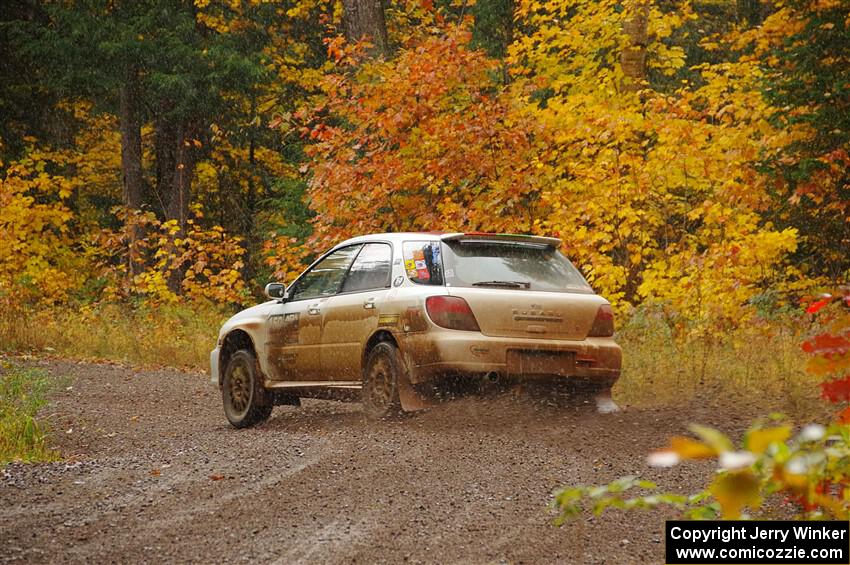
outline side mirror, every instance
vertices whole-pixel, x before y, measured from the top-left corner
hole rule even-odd
[[[265,285],[265,293],[267,297],[278,300],[285,300],[287,296],[285,285],[281,283],[272,282]]]

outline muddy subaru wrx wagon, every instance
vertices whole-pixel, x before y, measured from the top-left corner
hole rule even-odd
[[[610,389],[621,373],[621,350],[614,340],[613,312],[607,300],[595,294],[580,273],[558,249],[560,241],[554,238],[474,233],[393,233],[358,237],[343,242],[320,257],[288,287],[272,282],[265,289],[271,300],[238,313],[224,324],[210,357],[212,381],[221,388],[226,418],[236,427],[248,427],[268,418],[274,404],[297,404],[302,397],[360,398],[368,416],[380,418],[398,410],[420,408],[426,391],[443,382],[474,381],[568,380],[582,383],[596,395],[601,407],[610,406]]]

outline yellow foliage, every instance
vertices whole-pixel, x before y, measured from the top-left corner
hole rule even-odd
[[[243,258],[245,251],[240,238],[228,236],[220,226],[204,229],[197,220],[204,215],[199,206],[194,206],[193,217],[188,219],[185,228],[181,229],[176,220],[161,222],[151,213],[118,209],[113,210],[124,223],[118,231],[104,230],[100,235],[99,246],[92,251],[109,283],[104,292],[107,298],[125,297],[132,294],[141,294],[154,303],[175,303],[183,299],[195,300],[204,299],[220,303],[244,303],[249,295],[240,271],[244,266]]]
[[[783,425],[770,428],[755,428],[750,430],[745,437],[744,447],[749,451],[758,455],[764,453],[771,444],[778,443],[783,443],[790,437],[792,429],[787,425]]]
[[[687,437],[680,436],[676,436],[671,439],[670,450],[674,452],[680,457],[684,459],[699,459],[716,457],[718,452],[713,448],[703,443]]]
[[[741,470],[741,471],[718,475],[708,489],[721,506],[721,515],[723,519],[740,519],[743,508],[748,507],[758,508],[761,504],[760,483],[758,478],[749,470]]]
[[[57,173],[67,162],[63,154],[39,150],[31,146],[25,156],[7,166],[5,177],[0,178],[0,300],[55,302],[64,299],[69,291],[76,288],[83,282],[86,270],[80,268],[84,260],[74,251],[72,234],[73,214],[65,203],[78,186],[77,181]]]
[[[193,195],[226,206],[225,190],[265,199],[270,178],[293,179],[310,169],[308,200],[317,217],[307,247],[285,237],[263,243],[267,266],[282,280],[301,270],[305,258],[349,235],[372,231],[450,229],[536,233],[560,236],[565,252],[622,314],[645,302],[703,336],[753,321],[754,309],[744,307],[770,288],[796,293],[817,284],[786,262],[801,242],[795,229],[779,229],[763,220],[773,190],[755,165],[812,136],[806,125],[778,126],[761,90],[772,50],[806,23],[798,13],[782,6],[755,29],[705,39],[705,46],[743,55],[694,67],[701,80],[663,93],[637,77],[642,90],[636,90],[623,68],[622,55],[635,47],[632,24],[645,16],[646,70],[674,77],[686,64],[684,49],[670,39],[695,16],[688,2],[664,3],[657,0],[520,0],[516,7],[517,24],[506,62],[513,81],[498,81],[505,65],[472,47],[468,21],[446,23],[446,9],[416,0],[393,3],[387,11],[388,32],[398,51],[384,60],[363,61],[338,35],[342,4],[325,0],[270,7],[281,17],[262,32],[271,36],[262,58],[274,79],[259,85],[251,96],[225,94],[225,100],[246,122],[211,124],[193,178]],[[23,300],[62,300],[91,282],[90,299],[121,298],[136,294],[160,304],[192,296],[239,303],[248,295],[241,275],[247,245],[196,214],[185,226],[160,221],[149,212],[119,212],[120,228],[101,231],[104,215],[93,197],[120,201],[120,138],[115,115],[94,113],[89,102],[63,102],[60,106],[82,124],[71,151],[49,151],[32,140],[24,158],[4,165],[0,194],[0,294]],[[251,15],[265,0],[214,2],[195,0],[198,22],[224,35],[259,25]],[[288,152],[244,141],[243,129],[267,125],[281,129],[286,140],[302,134],[311,163],[298,170]],[[314,31],[323,26],[328,57],[316,57]],[[151,162],[151,126],[143,125],[143,163]],[[312,115],[289,101],[317,93]],[[826,168],[816,180],[831,188],[833,180]]]
[[[743,322],[742,305],[766,288],[789,277],[784,258],[796,249],[796,230],[776,230],[762,222],[759,212],[768,202],[763,180],[754,167],[758,159],[787,143],[796,132],[775,130],[769,122],[769,109],[759,93],[758,68],[753,60],[702,66],[704,84],[695,89],[687,85],[672,95],[624,90],[619,54],[629,44],[623,26],[642,3],[597,2],[575,0],[523,1],[518,12],[532,24],[510,49],[518,77],[516,92],[526,100],[524,113],[535,117],[546,128],[536,168],[546,180],[541,200],[551,213],[535,222],[535,232],[558,234],[564,241],[565,251],[579,264],[597,290],[613,301],[621,312],[639,301],[661,302],[679,316],[718,328]],[[684,64],[682,52],[660,41],[693,15],[685,3],[681,11],[665,13],[653,2],[648,4],[648,66],[670,73]],[[535,102],[542,88],[554,93],[542,103]]]

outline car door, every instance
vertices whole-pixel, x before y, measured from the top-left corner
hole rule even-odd
[[[381,306],[389,290],[392,261],[392,247],[387,243],[374,242],[365,244],[351,266],[343,283],[340,293],[328,299],[323,320],[321,358],[324,378],[337,381],[361,381],[361,356],[365,343],[378,326]]]
[[[269,316],[267,349],[274,379],[285,381],[307,381],[322,380],[321,352],[322,328],[325,306],[331,297],[339,292],[346,274],[362,245],[357,244],[333,251],[316,263],[289,287],[287,301],[275,308]]]

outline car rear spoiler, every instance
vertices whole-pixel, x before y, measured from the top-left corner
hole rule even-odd
[[[485,240],[508,241],[519,243],[527,243],[540,244],[558,248],[561,246],[562,242],[559,238],[540,236],[513,234],[503,234],[481,233],[470,232],[464,233],[457,232],[444,234],[439,237],[443,241],[476,240]]]

